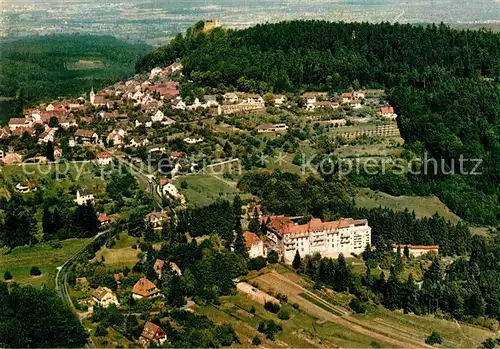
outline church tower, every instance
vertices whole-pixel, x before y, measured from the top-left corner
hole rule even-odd
[[[92,87],[89,95],[90,101],[90,102],[92,105],[96,105],[94,104],[95,98],[95,94],[93,89],[93,85]]]

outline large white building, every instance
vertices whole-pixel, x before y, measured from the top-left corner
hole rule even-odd
[[[302,257],[316,253],[320,253],[324,257],[336,258],[341,252],[344,256],[348,256],[352,253],[362,253],[367,245],[371,243],[371,228],[366,219],[356,220],[349,218],[343,218],[337,221],[324,222],[319,219],[313,219],[307,223],[300,225],[293,222],[288,217],[280,216],[272,217],[267,225],[268,235],[271,241],[275,243],[276,247],[281,253],[286,263],[291,263],[295,256],[297,250]],[[267,221],[267,217],[262,218]]]

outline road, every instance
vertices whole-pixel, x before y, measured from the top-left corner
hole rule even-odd
[[[116,156],[116,158],[119,162],[123,164],[129,168],[131,172],[142,185],[146,192],[153,197],[153,199],[159,208],[162,209],[163,205],[162,204],[162,197],[158,193],[157,187],[158,187],[157,183],[153,180],[154,176],[150,174],[146,174],[134,165],[127,161],[122,157]]]
[[[67,260],[66,260],[62,266],[58,267],[56,278],[55,285],[56,292],[63,302],[68,305],[78,318],[81,319],[76,315],[76,310],[71,299],[69,295],[67,282],[69,270],[70,270],[74,261],[78,259],[85,250],[99,237],[106,233],[106,230],[97,234],[91,241],[76,252]],[[91,348],[97,348],[89,335],[88,340],[88,346]]]

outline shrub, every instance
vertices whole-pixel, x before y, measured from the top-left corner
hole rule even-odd
[[[268,301],[264,304],[264,308],[268,311],[276,314],[277,313],[280,311],[280,305],[276,303]]]
[[[278,313],[278,318],[281,320],[288,320],[290,317],[290,315],[288,311],[284,309],[280,309],[282,310]]]
[[[272,250],[268,253],[267,260],[270,264],[274,264],[278,262],[279,258],[278,253],[276,251]]]
[[[253,338],[252,342],[252,346],[253,345],[257,346],[261,344],[261,340],[260,339],[257,335]]]
[[[101,324],[99,324],[96,329],[95,332],[95,336],[100,337],[106,336],[107,334],[107,329],[105,325]]]
[[[255,314],[256,313],[256,309],[252,304],[252,306],[249,311],[251,314]]]
[[[247,264],[249,270],[260,270],[266,266],[267,264],[267,262],[265,258],[263,257],[257,257],[249,260]]]
[[[349,306],[354,312],[359,313],[365,313],[366,311],[365,307],[362,301],[357,298],[354,298],[349,304]]]
[[[425,341],[425,343],[431,345],[438,344],[442,344],[442,340],[440,335],[439,333],[434,331]]]
[[[34,266],[30,269],[30,275],[33,276],[38,276],[42,274],[40,269],[38,268],[40,267]]]
[[[259,324],[258,329],[258,331],[266,335],[266,339],[267,338],[271,340],[274,340],[275,335],[279,332],[282,331],[282,326],[271,320],[267,321],[263,321]]]
[[[294,309],[299,310],[300,307],[298,303],[293,303],[292,306]]]
[[[7,280],[11,280],[13,277],[10,271],[6,270],[8,271],[5,271],[4,275],[4,279]]]

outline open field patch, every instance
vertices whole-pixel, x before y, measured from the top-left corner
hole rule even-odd
[[[80,59],[78,61],[74,61],[68,62],[66,64],[68,70],[83,70],[100,69],[105,67],[105,66],[104,62],[100,60]]]
[[[54,248],[45,243],[38,244],[32,247],[26,246],[14,248],[9,254],[0,255],[0,277],[3,281],[5,271],[10,271],[13,276],[13,281],[23,285],[31,285],[37,287],[44,285],[51,288],[55,286],[54,282],[57,272],[56,268],[64,263],[67,259],[90,241],[90,239],[70,239],[61,241],[62,248]],[[35,278],[29,275],[32,266],[38,266],[43,274]]]
[[[208,205],[219,199],[224,199],[232,201],[235,195],[238,193],[237,190],[229,185],[228,181],[211,176],[205,175],[192,175],[190,176],[183,176],[178,178],[175,182],[176,187],[185,195],[189,205],[199,207]],[[182,188],[183,181],[187,184],[187,188]]]

